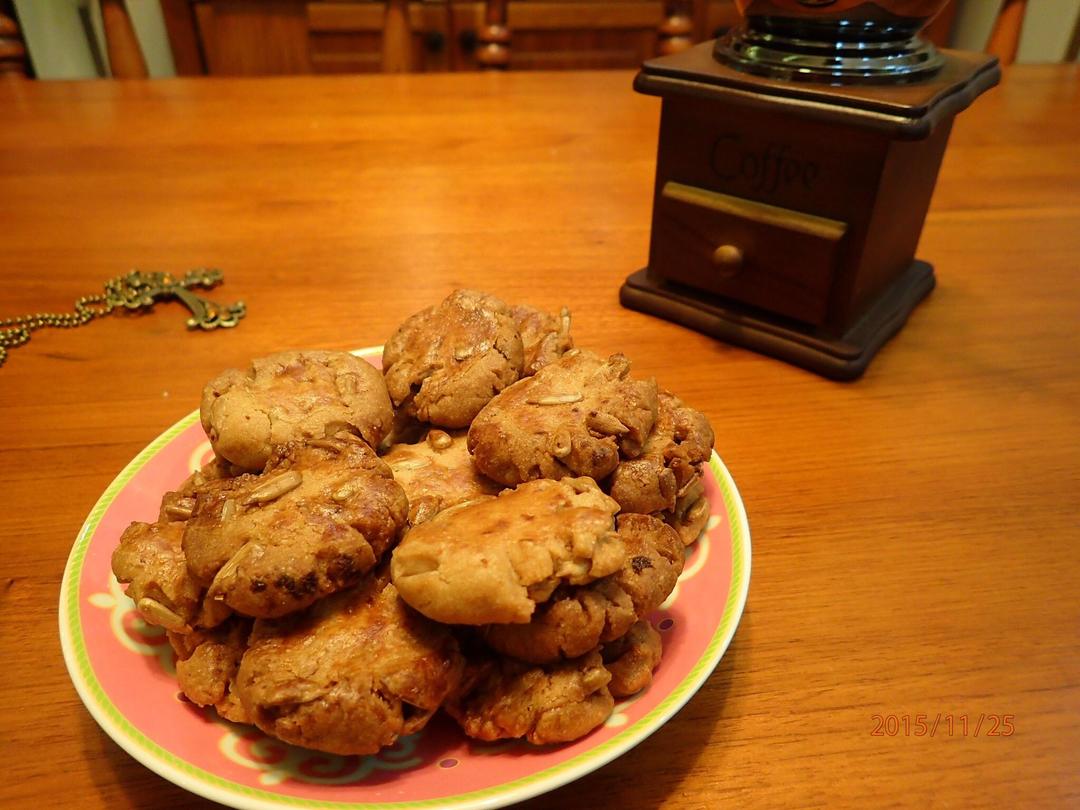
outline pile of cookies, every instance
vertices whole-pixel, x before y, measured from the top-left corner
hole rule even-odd
[[[216,458],[163,499],[157,521],[130,525],[113,555],[112,569],[146,621],[164,628],[176,653],[179,686],[190,701],[291,743],[338,754],[370,754],[423,727],[440,707],[479,741],[523,738],[535,744],[566,742],[584,735],[608,719],[616,699],[646,688],[661,657],[661,639],[645,618],[670,594],[682,569],[685,547],[697,538],[709,516],[701,476],[714,439],[705,417],[650,381],[634,379],[622,354],[604,358],[573,346],[568,311],[553,315],[461,289],[407,319],[385,344],[382,372],[346,352],[291,351],[255,360],[246,371],[228,370],[205,386],[200,415]]]

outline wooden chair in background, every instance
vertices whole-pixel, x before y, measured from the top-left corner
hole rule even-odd
[[[408,0],[387,0],[383,29],[383,38],[381,56],[382,71],[386,73],[410,72],[412,68],[412,37],[409,17]]]
[[[657,52],[662,56],[687,49],[696,42],[709,38],[706,31],[706,19],[707,5],[704,0],[667,0],[663,5],[663,15],[657,22]],[[478,34],[479,47],[476,52],[476,61],[481,69],[505,69],[510,65],[512,32],[508,22],[508,0],[486,0],[484,24]]]
[[[660,23],[658,31],[658,51],[661,56],[679,52],[692,46],[697,41],[702,41],[709,37],[701,28],[705,3],[700,0],[665,1],[664,16]]]
[[[27,53],[11,3],[6,0],[0,3],[0,76],[11,76],[24,77],[28,75],[28,62]]]
[[[1005,0],[996,20],[986,47],[986,51],[997,56],[1002,64],[1011,64],[1015,61],[1020,41],[1024,18],[1027,8],[1027,0]]]
[[[322,72],[407,72],[415,69],[417,41],[433,19],[447,15],[437,4],[411,4],[406,0],[389,0],[357,4],[325,2],[309,3],[304,0],[161,0],[161,7],[178,75],[265,75]],[[342,38],[356,40],[363,47],[333,48]]]
[[[508,25],[508,0],[486,0],[484,12],[484,23],[478,33],[478,46],[475,56],[480,69],[505,69],[509,67],[510,57],[511,34]]]
[[[986,52],[996,55],[1004,66],[1014,63],[1021,54],[1021,46],[1024,39],[1026,26],[1031,25],[1034,29],[1032,42],[1024,46],[1048,49],[1043,54],[1034,49],[1023,55],[1029,60],[1033,58],[1043,61],[1075,62],[1080,52],[1080,16],[1075,7],[1066,10],[1067,3],[1061,3],[1056,7],[1027,0],[1004,0],[995,6],[996,15],[983,48]],[[1052,37],[1048,28],[1052,28],[1055,33]]]
[[[118,78],[146,78],[148,74],[145,61],[126,8],[121,0],[101,0],[102,18],[112,75]],[[22,39],[13,5],[9,0],[3,0],[0,4],[0,75],[27,76],[29,63],[26,47]]]
[[[127,79],[148,78],[147,66],[126,6],[123,0],[100,0],[102,20],[111,73],[114,78]]]

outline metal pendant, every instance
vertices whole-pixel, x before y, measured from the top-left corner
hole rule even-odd
[[[134,270],[109,284],[106,294],[107,303],[116,307],[122,306],[128,309],[137,309],[151,306],[157,301],[175,297],[192,312],[185,325],[190,329],[212,330],[219,327],[226,328],[234,327],[246,315],[246,307],[243,300],[224,306],[194,293],[191,288],[211,289],[223,280],[222,271],[214,269],[197,269],[187,272],[180,280],[166,272],[145,272]]]

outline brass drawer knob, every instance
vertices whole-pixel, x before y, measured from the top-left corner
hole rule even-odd
[[[723,275],[733,275],[741,268],[743,261],[743,251],[736,246],[728,244],[725,244],[718,247],[714,252],[712,258],[713,263],[720,271]]]

